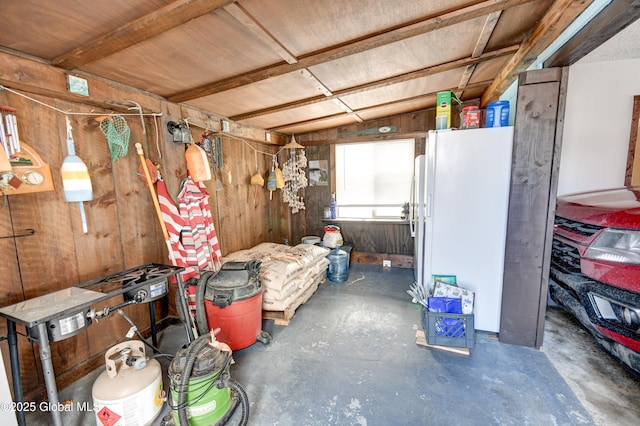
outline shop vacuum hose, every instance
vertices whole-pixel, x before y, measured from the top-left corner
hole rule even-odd
[[[179,387],[177,403],[179,426],[189,426],[186,410],[186,398],[188,383],[192,372],[193,366],[200,351],[208,345],[210,334],[205,334],[198,337],[195,341],[190,344],[187,354],[184,369]],[[247,426],[249,415],[249,403],[247,395],[243,388],[238,382],[231,378],[226,370],[231,360],[231,356],[229,356],[220,376],[214,380],[216,380],[215,384],[218,389],[229,388],[233,393],[233,398],[232,405],[228,411],[215,425],[225,425],[233,414],[238,403],[240,402],[242,413],[239,426]]]
[[[199,334],[202,335],[206,334],[210,331],[210,327],[207,316],[205,304],[205,295],[208,281],[213,277],[225,270],[225,264],[223,264],[220,271],[203,271],[197,282],[195,304],[196,311],[195,316],[196,321]],[[244,268],[247,272],[247,280],[259,280],[260,269],[262,265],[262,261],[258,259],[251,259],[248,261],[244,262]]]
[[[216,272],[208,271],[204,271],[201,275],[197,283],[196,292],[196,310],[195,317],[199,334],[202,335],[206,335],[210,331],[208,323],[208,319],[206,314],[205,299],[205,294],[207,283],[210,277],[215,276]]]
[[[216,383],[217,387],[220,383],[220,388],[223,387],[229,388],[233,393],[232,400],[232,406],[218,424],[224,425],[233,414],[239,402],[240,403],[241,411],[240,426],[247,426],[249,415],[249,401],[246,392],[238,382],[227,374],[225,374],[223,378]]]

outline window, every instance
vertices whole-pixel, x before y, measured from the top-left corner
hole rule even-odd
[[[337,144],[335,149],[336,171],[336,189],[337,217],[342,218],[360,218],[369,219],[374,218],[399,219],[403,204],[409,202],[411,182],[414,170],[414,139],[403,139],[390,141],[344,144]]]

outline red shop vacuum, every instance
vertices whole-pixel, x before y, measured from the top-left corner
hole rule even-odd
[[[268,333],[262,330],[262,306],[264,289],[259,277],[259,273],[262,262],[256,259],[245,262],[225,262],[218,272],[205,271],[198,281],[196,291],[196,318],[199,334],[203,335],[216,328],[221,329],[216,337],[218,341],[225,343],[234,351],[246,348],[259,340],[262,344],[268,344],[272,338]]]

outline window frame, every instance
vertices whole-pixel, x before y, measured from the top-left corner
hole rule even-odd
[[[424,144],[420,142],[424,138],[416,137],[414,133],[413,135],[397,135],[389,136],[383,139],[371,139],[356,141],[343,141],[337,142],[331,145],[331,192],[336,194],[337,199],[337,188],[338,184],[337,177],[337,160],[336,152],[339,145],[374,143],[384,143],[407,140],[412,140],[413,146],[413,159],[422,152]],[[398,212],[397,216],[375,216],[375,211],[371,217],[342,217],[338,214],[335,220],[351,221],[390,222],[396,221],[401,222],[406,221],[401,218],[401,211],[403,204],[341,204],[336,200],[336,206],[338,212],[340,207],[369,207],[373,209],[377,207],[390,207],[397,208]],[[407,188],[407,198],[406,202],[410,201],[409,196],[410,185],[408,183]],[[414,164],[412,160],[411,169],[413,174]]]

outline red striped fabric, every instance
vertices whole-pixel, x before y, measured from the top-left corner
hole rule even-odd
[[[185,282],[191,278],[200,276],[196,264],[192,266],[187,259],[187,253],[181,241],[180,237],[184,227],[184,220],[169,195],[165,183],[162,179],[158,179],[156,186],[157,195],[162,215],[169,237],[170,243],[172,250],[171,256],[173,256],[172,262],[173,266],[180,266],[185,268],[185,271],[181,273],[181,279]]]
[[[220,247],[214,226],[208,201],[209,197],[205,185],[201,182],[195,182],[189,177],[184,180],[178,196],[180,215],[184,221],[182,232],[182,243],[186,251],[187,264],[196,265],[200,271],[208,270],[213,271],[219,269],[220,263],[222,257]]]

